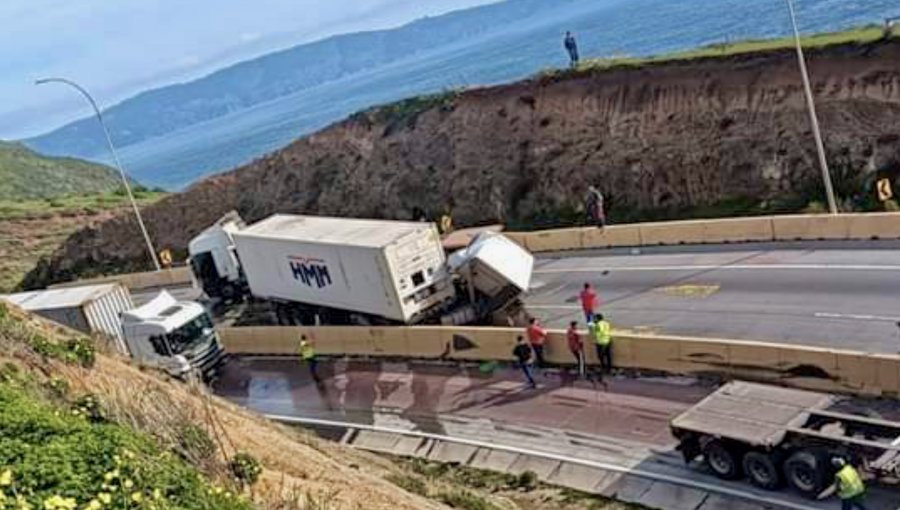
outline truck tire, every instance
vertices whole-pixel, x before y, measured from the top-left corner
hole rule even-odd
[[[712,440],[703,447],[703,453],[706,464],[710,469],[718,478],[726,480],[735,480],[742,477],[742,468],[739,453],[733,448],[721,441],[717,440]]]
[[[815,498],[828,484],[825,462],[816,454],[807,450],[800,450],[791,455],[785,463],[784,472],[789,485],[807,498]]]
[[[755,451],[750,451],[745,454],[743,459],[742,466],[750,482],[757,487],[767,490],[776,490],[782,486],[783,481],[778,460],[774,455]]]

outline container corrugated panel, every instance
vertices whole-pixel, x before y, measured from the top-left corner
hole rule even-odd
[[[42,316],[55,322],[87,334],[100,334],[111,338],[119,351],[127,354],[120,321],[120,313],[133,307],[129,291],[123,285],[116,283],[34,291],[4,296],[5,299],[28,311]]]
[[[123,334],[120,315],[124,311],[134,308],[129,291],[122,285],[115,285],[111,290],[88,302],[82,307],[85,317],[93,332],[104,334],[114,340],[117,350],[123,354],[129,354]]]

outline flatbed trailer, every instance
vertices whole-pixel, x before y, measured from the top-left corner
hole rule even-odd
[[[840,399],[828,394],[739,381],[726,384],[697,404],[671,421],[672,434],[679,440],[679,449],[688,463],[701,458],[715,475],[723,479],[734,480],[746,477],[753,485],[775,491],[786,485],[813,499],[832,483],[835,471],[830,459],[837,456],[844,458],[859,468],[867,478],[874,478],[886,484],[896,484],[900,479],[900,423],[833,410]]]

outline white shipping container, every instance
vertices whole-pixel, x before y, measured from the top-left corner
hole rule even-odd
[[[50,320],[87,334],[99,334],[109,337],[121,353],[128,354],[121,327],[120,316],[122,312],[132,309],[133,305],[129,291],[123,285],[116,283],[101,284],[26,292],[3,296],[2,298],[29,312],[42,316]]]
[[[406,323],[413,322],[424,312],[441,303],[454,297],[455,291],[444,264],[445,258],[439,235],[432,223],[350,219],[308,216],[275,215],[232,234],[252,294],[258,298],[275,299],[366,313]]]

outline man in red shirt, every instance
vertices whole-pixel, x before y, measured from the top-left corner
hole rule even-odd
[[[591,324],[593,322],[595,311],[599,301],[598,297],[590,283],[585,283],[583,289],[580,294],[580,298],[585,317],[587,324]]]
[[[567,331],[567,340],[569,348],[577,362],[579,375],[583,378],[585,375],[585,361],[582,341],[577,329],[577,321],[571,321],[569,328]]]
[[[536,318],[531,318],[527,330],[528,339],[534,352],[538,368],[545,368],[544,351],[544,346],[547,336],[547,332],[540,324]]]

